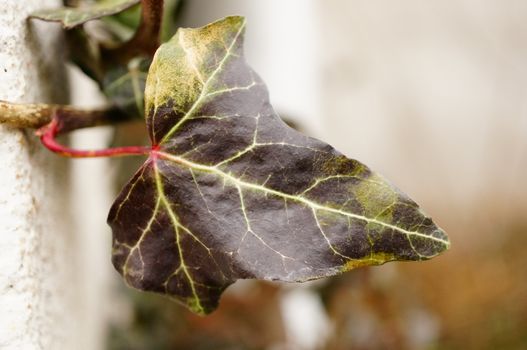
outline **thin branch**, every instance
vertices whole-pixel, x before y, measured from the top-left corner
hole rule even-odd
[[[19,128],[40,128],[52,121],[54,115],[59,115],[62,125],[61,132],[65,132],[87,127],[110,124],[131,120],[132,118],[117,108],[97,109],[92,110],[75,108],[71,106],[50,104],[23,104],[11,103],[0,100],[0,124],[4,124]]]
[[[131,39],[120,46],[115,48],[102,48],[102,54],[105,59],[102,61],[111,62],[116,62],[125,63],[135,57],[140,55],[153,56],[160,44],[160,36],[164,2],[163,0],[141,0],[141,20],[139,26],[134,35]]]
[[[37,104],[17,104],[0,101],[0,124],[4,124],[18,128],[38,128],[48,124],[51,120],[53,105]]]

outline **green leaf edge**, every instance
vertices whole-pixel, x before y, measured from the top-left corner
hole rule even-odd
[[[31,13],[29,17],[45,21],[60,22],[64,29],[72,29],[89,21],[101,18],[101,17],[110,16],[123,11],[141,2],[138,0],[122,0],[115,4],[111,4],[107,2],[97,3],[81,7],[68,7],[66,6],[58,8],[41,10]],[[73,17],[77,17],[79,18],[70,19]]]

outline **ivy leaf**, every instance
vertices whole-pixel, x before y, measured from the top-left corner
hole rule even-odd
[[[109,70],[105,76],[103,83],[103,92],[113,105],[130,115],[143,117],[144,113],[144,91],[146,83],[147,72],[152,59],[137,57],[129,61],[127,66],[120,65],[116,66]]]
[[[83,24],[88,21],[115,14],[123,11],[139,3],[141,0],[105,0],[78,7],[67,7],[48,9],[37,11],[31,14],[30,17],[36,18],[47,21],[61,22],[63,27],[66,29],[70,29]]]
[[[166,294],[185,304],[196,313],[205,314],[214,310],[224,289],[238,279],[250,278],[298,282],[335,275],[359,266],[376,265],[395,260],[426,260],[449,248],[448,238],[414,202],[384,179],[357,161],[346,157],[327,144],[290,129],[273,111],[265,84],[245,62],[243,51],[245,20],[240,17],[229,17],[199,29],[180,29],[172,39],[158,49],[148,74],[145,93],[146,123],[153,146],[148,159],[121,192],[110,211],[108,221],[113,231],[113,264],[129,285],[139,289]]]

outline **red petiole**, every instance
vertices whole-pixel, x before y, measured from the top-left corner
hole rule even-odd
[[[137,155],[148,155],[152,151],[152,147],[146,146],[134,146],[118,147],[99,150],[79,150],[70,148],[61,144],[56,141],[56,137],[61,133],[61,121],[55,116],[50,123],[35,132],[39,136],[42,143],[45,147],[54,152],[63,156],[74,158],[114,157]]]

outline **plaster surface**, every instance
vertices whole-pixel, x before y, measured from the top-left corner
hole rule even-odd
[[[77,273],[76,240],[70,219],[69,186],[67,162],[41,148],[31,130],[18,130],[0,125],[0,349],[69,349],[78,348],[79,335],[83,332],[77,309],[80,292]],[[25,20],[28,14],[38,8],[60,6],[61,0],[3,0],[0,15],[0,99],[12,102],[67,102],[67,77],[65,73],[61,30],[57,25]]]

